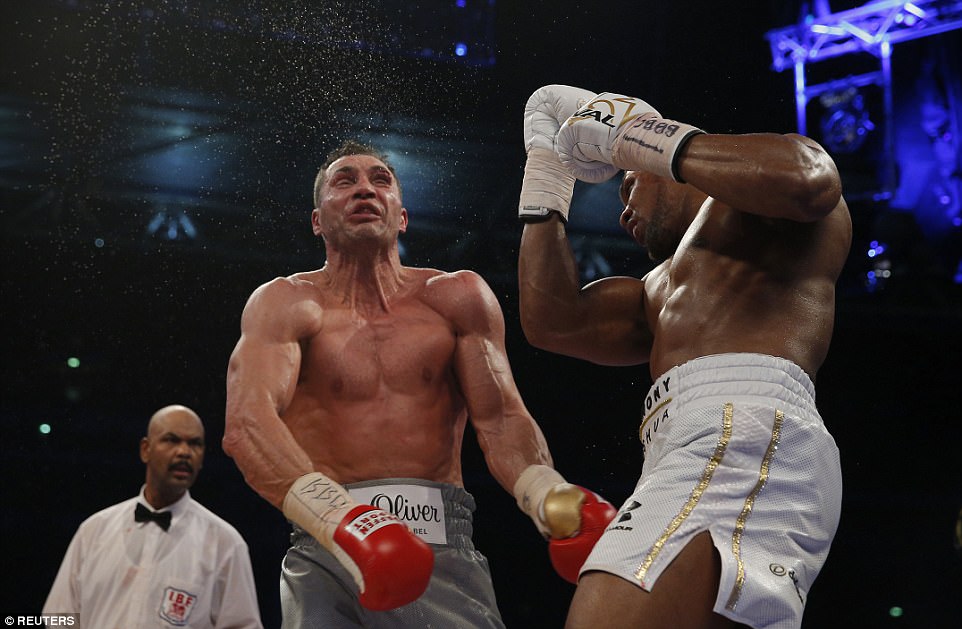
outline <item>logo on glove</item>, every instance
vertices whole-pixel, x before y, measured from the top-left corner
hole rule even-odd
[[[372,509],[357,516],[350,522],[345,524],[345,529],[359,540],[363,540],[374,532],[383,527],[396,524],[404,526],[400,519],[396,516],[392,514],[379,509],[375,510]]]
[[[590,118],[613,129],[617,128],[638,118],[641,114],[630,115],[637,103],[633,98],[616,98],[611,100],[603,99],[597,99],[590,102],[585,108],[578,111],[566,121],[568,125]],[[612,101],[626,104],[628,106],[617,125],[610,122],[615,119],[617,108]],[[599,103],[605,103],[611,113],[606,114],[594,108]]]
[[[648,118],[640,122],[636,125],[647,131],[671,137],[679,130],[680,126],[677,124],[671,124],[667,121],[661,120],[657,118]]]

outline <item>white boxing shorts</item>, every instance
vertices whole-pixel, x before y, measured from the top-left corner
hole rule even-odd
[[[838,451],[816,408],[813,383],[800,367],[784,359],[755,354],[726,354],[699,358],[673,368],[656,379],[645,401],[646,414],[639,431],[646,452],[642,474],[635,488],[590,554],[581,572],[596,570],[617,575],[651,592],[662,572],[695,535],[708,530],[722,560],[721,579],[714,611],[733,620],[757,628],[799,628],[808,592],[824,563],[840,519],[842,483]]]

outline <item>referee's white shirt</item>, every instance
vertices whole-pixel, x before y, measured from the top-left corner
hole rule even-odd
[[[262,628],[248,549],[242,537],[231,525],[192,499],[188,493],[167,508],[173,514],[168,532],[152,521],[138,522],[133,518],[137,501],[149,507],[142,488],[139,496],[97,512],[83,522],[71,541],[43,609],[44,614],[79,613],[80,627],[87,629],[113,629],[186,627],[191,629]]]

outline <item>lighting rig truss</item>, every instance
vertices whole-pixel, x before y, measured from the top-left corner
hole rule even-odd
[[[916,0],[912,2],[901,0],[879,0],[857,8],[816,17],[812,16],[793,26],[772,30],[766,33],[773,59],[773,70],[780,72],[790,67],[794,67],[797,124],[799,133],[806,134],[806,107],[811,99],[825,92],[874,84],[882,87],[884,94],[884,109],[886,121],[890,121],[892,112],[892,87],[891,62],[892,46],[897,43],[939,34],[962,27],[962,0]],[[806,64],[853,53],[868,53],[879,59],[880,70],[818,84],[806,85]]]

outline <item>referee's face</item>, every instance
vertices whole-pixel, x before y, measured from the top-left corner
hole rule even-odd
[[[141,457],[146,466],[146,477],[147,491],[153,494],[148,497],[168,504],[180,498],[194,483],[203,463],[205,443],[203,426],[194,413],[185,410],[174,410],[152,422],[147,435],[141,442]],[[167,505],[152,504],[156,509]]]

